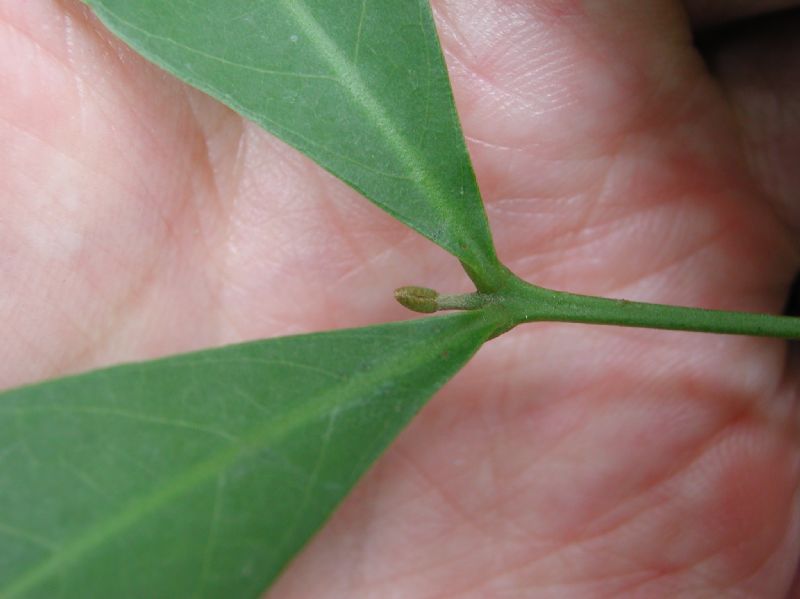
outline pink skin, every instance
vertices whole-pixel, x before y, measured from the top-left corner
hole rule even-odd
[[[779,341],[586,326],[540,324],[521,327],[490,344],[421,414],[270,592],[270,599],[302,598],[785,597],[794,579],[800,544],[797,356]],[[144,62],[109,35],[77,0],[0,0],[0,337],[0,386],[5,387],[107,364],[262,337],[375,323],[409,317],[392,299],[392,288],[406,284],[430,285],[448,293],[469,288],[454,259],[401,225],[273,137]],[[780,32],[721,43],[713,52],[718,78],[713,78],[691,44],[690,22],[676,1],[438,0],[434,4],[459,107],[500,256],[516,273],[538,284],[585,293],[729,309],[780,311],[798,264],[800,121],[797,117],[800,19],[780,24]],[[715,22],[727,11],[753,12],[766,3],[699,0],[691,7],[695,22]]]

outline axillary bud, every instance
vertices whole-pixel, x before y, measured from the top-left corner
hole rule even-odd
[[[437,312],[439,308],[437,300],[439,296],[438,292],[432,289],[428,288],[412,286],[407,286],[396,289],[394,293],[395,299],[403,306],[413,311],[423,313],[432,313]]]

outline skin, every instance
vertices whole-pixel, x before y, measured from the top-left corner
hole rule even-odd
[[[800,554],[798,348],[773,340],[573,325],[524,325],[487,345],[410,426],[267,596],[271,599],[305,598],[800,597],[791,590]],[[281,142],[138,58],[103,29],[77,0],[0,0],[0,338],[0,388],[128,360],[141,359],[250,339],[408,318],[390,292],[402,284],[432,286],[444,292],[467,291],[469,285],[454,259],[386,215]],[[541,285],[583,293],[725,309],[781,312],[800,259],[800,114],[800,15],[749,21],[706,38],[703,55],[693,46],[693,31],[800,2],[698,0],[687,7],[675,1],[438,0],[433,3],[460,112],[501,259],[522,277]]]

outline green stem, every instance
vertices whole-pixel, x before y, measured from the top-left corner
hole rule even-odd
[[[490,294],[485,294],[479,293],[473,293],[458,295],[439,295],[437,299],[438,310],[473,310],[481,308],[491,302],[494,297]]]
[[[524,294],[515,294],[508,305],[516,322],[553,321],[687,331],[800,339],[800,318],[767,314],[714,310],[593,297],[535,288],[531,292]]]
[[[396,293],[397,300],[411,309],[422,312],[433,312],[443,310],[470,310],[485,309],[493,311],[499,322],[498,335],[521,323],[544,321],[567,322],[727,334],[773,337],[800,340],[800,318],[767,314],[725,311],[637,302],[620,299],[609,299],[555,291],[528,284],[506,269],[500,275],[497,291],[458,295],[440,295],[433,290],[415,287],[401,288]]]

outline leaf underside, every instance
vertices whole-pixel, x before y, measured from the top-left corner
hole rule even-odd
[[[304,153],[397,218],[443,247],[478,272],[486,270],[496,259],[482,203],[459,124],[428,0],[355,0],[340,2],[317,0],[84,0],[113,32],[153,62],[233,108]]]
[[[256,598],[329,515],[359,477],[434,392],[462,366],[488,336],[493,325],[477,312],[356,329],[275,339],[108,369],[0,394],[0,480],[4,481],[0,495],[0,596],[81,598],[203,597]]]

